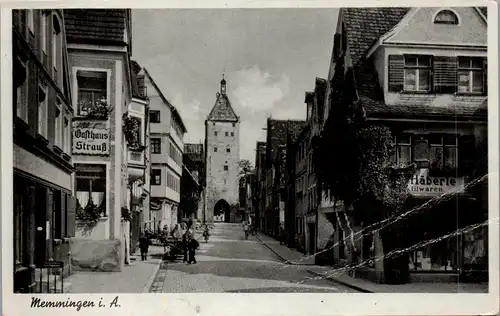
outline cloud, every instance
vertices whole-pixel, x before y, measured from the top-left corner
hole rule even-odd
[[[235,87],[232,93],[242,110],[253,114],[264,113],[268,114],[279,102],[283,100],[290,90],[291,83],[289,78],[284,73],[279,76],[273,76],[268,72],[262,71],[257,65],[249,68],[244,68],[234,73],[234,78],[231,78],[231,82]]]
[[[252,162],[252,165],[254,165],[255,155],[256,142],[260,140],[262,141],[265,140],[266,135],[266,131],[261,128],[265,127],[266,121],[264,120],[242,120],[240,127],[240,159],[247,159]]]
[[[186,127],[189,132],[185,135],[184,142],[198,142],[205,137],[204,133],[205,133],[203,122],[206,117],[207,113],[206,109],[203,108],[200,101],[196,99],[189,100],[185,100],[182,94],[177,94],[171,101],[176,108],[179,112]]]

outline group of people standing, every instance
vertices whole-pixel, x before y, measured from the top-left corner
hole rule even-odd
[[[181,240],[181,245],[183,252],[183,263],[193,264],[197,263],[195,256],[196,249],[199,247],[199,243],[195,238],[195,230],[192,225],[187,226],[184,222],[176,225],[172,233],[172,237],[177,241]]]

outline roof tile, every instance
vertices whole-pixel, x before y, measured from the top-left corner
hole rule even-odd
[[[239,120],[232,107],[229,99],[226,94],[217,93],[217,98],[213,108],[208,116],[207,120],[214,121],[229,121],[236,122]]]
[[[400,100],[395,104],[391,105],[387,105],[381,102],[360,94],[360,100],[363,108],[368,116],[374,118],[413,118],[417,117],[422,118],[438,118],[452,121],[463,120],[461,121],[474,120],[487,121],[487,101],[486,97],[479,98],[461,97],[456,97],[447,104],[430,104],[434,100],[429,99],[409,98]]]
[[[126,24],[126,20],[127,16],[126,9],[66,9],[63,11],[64,15],[67,40],[69,43],[74,42],[90,42],[94,41],[99,42],[103,42],[124,43],[124,35]]]

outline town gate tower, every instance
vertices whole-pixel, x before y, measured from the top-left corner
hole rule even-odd
[[[234,111],[226,92],[226,81],[223,76],[220,85],[220,91],[216,93],[216,101],[205,122],[206,178],[205,203],[205,221],[208,222],[239,222],[239,152],[240,148],[239,143],[239,128],[240,122],[239,118]]]

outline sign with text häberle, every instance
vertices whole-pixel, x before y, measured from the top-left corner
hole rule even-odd
[[[411,195],[418,196],[438,196],[451,191],[459,192],[463,192],[464,181],[464,177],[451,177],[447,176],[439,177],[429,175],[429,169],[419,169],[413,177],[409,180],[408,187]]]
[[[106,156],[110,154],[110,130],[104,127],[97,124],[84,124],[76,122],[73,126],[73,154],[92,155]]]

